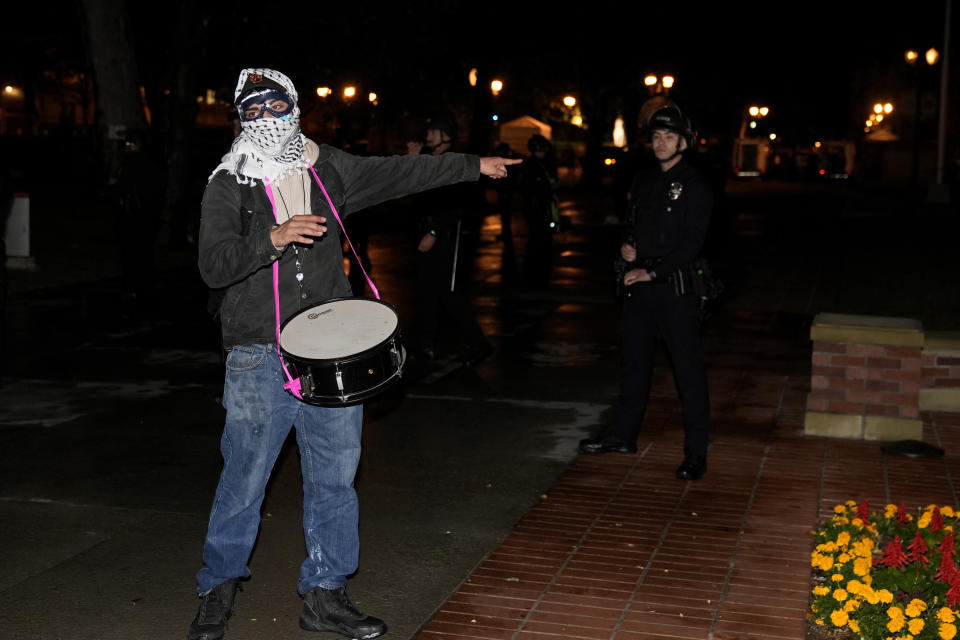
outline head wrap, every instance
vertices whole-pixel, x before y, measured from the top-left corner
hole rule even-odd
[[[238,182],[244,184],[266,179],[276,181],[301,168],[310,166],[305,156],[304,137],[299,128],[300,107],[295,104],[288,118],[263,118],[241,122],[241,133],[234,141],[231,148],[211,175],[210,180],[218,171],[225,170],[235,176]],[[246,68],[240,72],[234,95],[234,104],[239,107],[242,98],[253,91],[261,92],[265,90],[280,91],[290,96],[296,104],[298,95],[292,81],[285,75],[275,70],[263,68]]]

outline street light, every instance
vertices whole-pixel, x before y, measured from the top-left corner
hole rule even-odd
[[[503,82],[498,79],[493,79],[490,85],[491,90],[494,96],[499,95],[503,88]]]
[[[316,87],[316,92],[319,97],[325,98],[332,94],[332,90],[328,87],[324,86]]]
[[[653,74],[648,74],[643,80],[645,86],[649,88],[654,94],[666,93],[675,85],[675,77],[671,75],[666,75],[659,77]]]

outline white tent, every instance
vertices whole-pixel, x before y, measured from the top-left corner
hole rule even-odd
[[[552,134],[552,127],[530,116],[523,116],[499,125],[499,142],[507,143],[514,152],[520,154],[528,154],[527,143],[532,136],[538,134],[542,135],[549,140]]]

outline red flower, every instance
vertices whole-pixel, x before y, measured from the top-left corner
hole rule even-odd
[[[914,538],[908,548],[910,552],[910,562],[920,562],[925,567],[928,565],[929,561],[925,554],[928,550],[927,545],[920,531],[917,530]]]
[[[909,522],[908,516],[903,502],[898,504],[897,515],[897,519],[899,524],[905,524]]]
[[[937,550],[942,554],[951,558],[953,558],[955,554],[955,537],[953,533],[950,533],[945,536],[938,546]]]
[[[951,556],[943,553],[940,560],[940,566],[938,571],[933,578],[947,584],[952,584],[955,574],[957,574],[957,570],[955,565]]]
[[[949,589],[946,595],[948,605],[952,607],[960,606],[960,572],[955,572],[951,580]]]
[[[939,507],[938,507],[933,510],[931,521],[929,527],[931,531],[938,531],[944,529],[944,521],[940,512]]]
[[[908,564],[908,560],[899,537],[895,537],[888,545],[883,554],[883,564],[888,567],[899,568]],[[960,591],[957,595],[960,596]]]
[[[868,500],[864,500],[858,507],[857,512],[857,516],[866,524],[869,520],[869,509]]]

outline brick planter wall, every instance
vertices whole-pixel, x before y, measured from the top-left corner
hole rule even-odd
[[[921,359],[920,410],[943,411],[960,411],[960,332],[927,332]]]
[[[811,367],[811,386],[805,418],[805,432],[809,434],[882,440],[921,439],[922,423],[919,417],[924,334],[920,321],[912,319],[823,313],[816,316],[811,329],[813,344]]]

